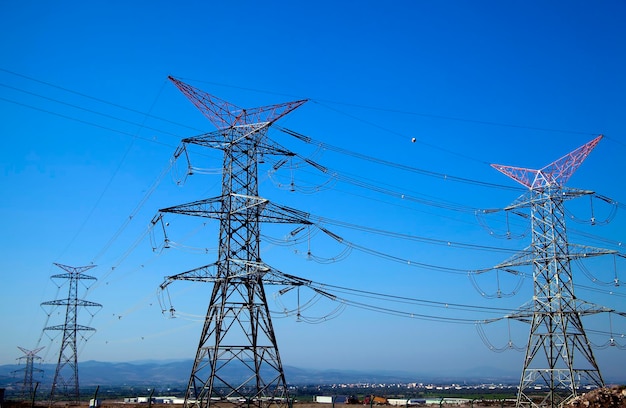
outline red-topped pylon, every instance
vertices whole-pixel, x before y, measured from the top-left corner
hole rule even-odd
[[[178,89],[215,125],[217,129],[224,129],[236,126],[264,123],[272,123],[307,102],[307,100],[300,100],[279,104],[247,109],[241,108],[231,103],[216,97],[179,80],[169,75],[168,79],[173,82]]]
[[[604,387],[604,382],[582,323],[582,316],[597,313],[600,309],[594,309],[575,295],[571,262],[575,259],[610,253],[606,250],[590,249],[578,251],[568,241],[564,201],[590,193],[582,190],[568,189],[564,185],[602,138],[602,134],[591,141],[539,170],[497,165],[491,166],[530,189],[506,210],[514,210],[530,207],[531,234],[531,245],[511,260],[496,266],[496,269],[510,269],[519,266],[532,266],[533,286],[533,300],[518,313],[510,314],[510,318],[530,323],[530,331],[516,402],[516,408],[562,408],[567,402],[576,397],[581,386]]]
[[[599,136],[587,143],[539,170],[494,164],[491,165],[492,167],[525,186],[531,189],[541,188],[551,186],[563,186],[582,163],[603,137],[603,134]]]
[[[287,385],[265,291],[265,275],[275,270],[261,260],[261,223],[310,223],[303,212],[274,204],[259,195],[258,170],[260,158],[269,155],[290,155],[288,151],[281,148],[267,137],[270,124],[303,104],[305,100],[245,110],[170,77],[172,81],[219,130],[184,139],[183,143],[224,150],[221,195],[163,209],[160,213],[175,213],[216,219],[220,222],[217,260],[209,265],[167,278],[162,288],[174,280],[212,282],[209,304],[185,396],[185,408],[208,408],[219,401],[233,401],[262,408],[290,403]]]

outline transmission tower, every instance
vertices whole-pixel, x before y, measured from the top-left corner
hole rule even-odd
[[[25,366],[23,369],[17,370],[14,372],[23,371],[24,373],[22,385],[22,393],[21,391],[22,398],[33,399],[35,389],[33,385],[34,384],[33,377],[34,372],[42,373],[44,371],[34,367],[34,360],[41,360],[41,357],[36,354],[44,348],[42,347],[33,350],[29,350],[18,346],[18,347],[24,354],[24,356],[19,357],[18,360],[25,360]]]
[[[242,109],[169,76],[176,86],[216,127],[217,131],[182,140],[184,144],[193,144],[223,150],[223,171],[221,196],[159,210],[162,213],[175,213],[210,218],[219,220],[218,258],[215,263],[167,278],[162,288],[174,280],[213,282],[210,300],[186,393],[185,406],[208,407],[214,401],[221,399],[245,399],[248,403],[260,406],[284,402],[288,397],[285,377],[264,289],[264,283],[281,273],[262,262],[260,251],[260,222],[287,223],[308,223],[306,214],[290,208],[274,204],[258,195],[258,160],[262,155],[294,155],[267,139],[266,135],[269,128],[275,121],[302,105],[306,100],[297,101],[251,109]],[[245,370],[246,374],[235,379],[231,373]]]
[[[580,300],[575,296],[570,262],[578,258],[616,253],[612,251],[569,243],[566,229],[564,201],[592,193],[593,192],[568,188],[564,185],[602,138],[601,134],[586,144],[539,170],[492,164],[494,168],[530,189],[505,210],[515,210],[523,207],[530,208],[532,237],[530,247],[494,268],[508,269],[523,265],[531,265],[533,273],[533,301],[509,317],[530,323],[530,331],[517,398],[517,406],[544,407],[554,407],[561,406],[576,395],[580,385],[585,383],[593,386],[602,387],[604,383],[581,321],[581,316],[607,310]],[[532,398],[531,393],[536,388],[547,392],[540,402]]]
[[[101,308],[100,304],[78,298],[78,287],[80,281],[87,280],[96,281],[95,277],[83,274],[87,270],[92,269],[95,265],[79,267],[73,267],[55,263],[55,265],[67,272],[51,276],[52,280],[68,280],[69,286],[67,298],[54,300],[42,303],[42,306],[65,306],[66,310],[64,323],[59,325],[45,327],[44,331],[62,331],[62,337],[57,365],[50,392],[50,401],[54,400],[58,393],[71,401],[79,402],[78,354],[77,345],[77,336],[82,332],[95,332],[94,328],[78,324],[78,308]]]

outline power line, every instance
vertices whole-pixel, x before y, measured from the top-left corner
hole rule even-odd
[[[141,115],[144,117],[148,117],[188,129],[200,132],[202,131],[184,124],[166,119],[159,116],[152,115],[129,107],[118,104],[80,92],[64,87],[45,81],[12,71],[0,68],[1,71],[35,82],[79,96],[98,102]],[[33,93],[17,88],[2,84],[1,86],[7,87],[29,94],[54,101],[62,104],[66,104],[64,102]],[[121,120],[118,117],[114,119]],[[162,83],[165,84],[166,80]]]
[[[416,241],[424,243],[449,247],[456,247],[496,252],[504,252],[517,253],[518,249],[513,249],[481,245],[450,240],[446,240],[419,236],[394,232],[360,225],[341,221],[324,217],[311,215],[311,218],[318,219],[321,223],[334,225],[344,227],[351,229],[405,240]]]
[[[137,136],[133,133],[113,128],[103,125],[92,122],[63,114],[20,102],[19,102],[2,97],[0,97],[0,100],[17,105],[52,115],[65,119],[95,127],[112,132],[128,136],[145,141],[169,147],[174,147],[173,145],[150,138],[143,137]]]
[[[418,304],[433,307],[447,309],[456,309],[473,312],[479,311],[483,311],[491,313],[508,313],[512,309],[481,306],[455,303],[451,302],[435,301],[401,296],[390,294],[357,289],[325,283],[315,282],[311,281],[311,284],[321,289],[331,288],[339,292],[359,295],[365,297],[370,297],[387,300],[392,302]]]
[[[537,127],[528,125],[516,124],[459,117],[447,115],[440,115],[429,113],[411,111],[360,104],[350,102],[338,101],[324,98],[308,97],[311,101],[325,107],[326,104],[337,105],[390,113],[414,116],[418,116],[442,120],[470,123],[492,126],[505,127],[555,133],[586,135],[596,135],[602,132],[594,132],[570,130],[553,128]],[[193,82],[209,84],[228,88],[237,89],[272,95],[283,96],[291,98],[302,98],[302,96],[286,93],[266,90],[262,90],[257,88],[239,86],[217,82],[197,79],[186,79]]]
[[[516,186],[511,186],[485,182],[427,170],[397,163],[356,152],[351,150],[332,145],[294,131],[280,126],[276,126],[277,129],[306,143],[314,146],[371,162],[406,171],[428,176],[434,178],[459,182],[475,185],[500,189],[507,190],[523,191],[524,190]]]

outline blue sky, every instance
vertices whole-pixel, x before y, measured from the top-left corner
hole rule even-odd
[[[162,249],[163,231],[148,229],[159,209],[219,194],[221,152],[190,148],[190,161],[203,170],[184,178],[187,162],[169,163],[181,139],[215,129],[167,79],[169,74],[244,108],[307,98],[309,102],[276,123],[315,140],[307,144],[275,128],[269,132],[272,139],[330,169],[325,175],[294,160],[273,173],[270,162],[260,169],[260,195],[306,212],[343,239],[342,245],[322,233],[293,242],[284,239],[296,226],[264,225],[263,259],[278,270],[326,284],[323,289],[347,301],[370,305],[372,311],[300,292],[303,321],[284,311],[297,309],[295,290],[278,297],[279,287],[267,287],[283,364],[301,367],[456,372],[487,366],[520,373],[523,352],[494,353],[487,348],[471,321],[501,316],[532,299],[532,281],[526,279],[512,297],[488,298],[499,288],[506,295],[518,288],[516,276],[468,272],[492,267],[529,244],[528,220],[496,213],[477,218],[474,209],[503,208],[524,192],[519,185],[488,166],[491,162],[538,169],[603,133],[605,137],[567,184],[624,202],[626,67],[626,5],[620,1],[590,2],[405,1],[383,2],[227,2],[66,2],[59,4],[7,1],[0,4],[0,81],[2,198],[0,208],[5,227],[0,239],[3,295],[0,300],[4,329],[0,342],[0,364],[15,363],[22,348],[47,347],[39,354],[48,362],[56,360],[54,344],[41,330],[61,317],[56,311],[48,319],[39,304],[65,295],[48,277],[62,272],[53,262],[74,266],[98,265],[87,273],[99,279],[83,296],[104,306],[92,319],[85,313],[80,321],[98,330],[81,349],[81,360],[122,361],[193,358],[210,292],[209,285],[173,283],[167,296],[178,313],[174,320],[162,313],[157,290],[163,278],[216,260],[217,225],[199,218],[171,217],[167,233],[176,246]],[[620,250],[626,221],[621,207],[613,217],[610,205],[587,197],[568,203],[571,242]],[[573,272],[579,298],[622,311],[626,310],[625,289],[601,283],[623,278],[626,262],[608,257]],[[510,341],[522,348],[527,340],[528,325],[503,320],[483,327],[496,349]],[[604,345],[612,331],[619,344],[626,347],[624,320],[601,315],[589,320],[593,344]],[[595,351],[602,371],[607,377],[619,375],[626,362],[625,351],[612,347]],[[413,318],[382,313],[383,309],[415,314]],[[592,211],[597,220],[612,222],[586,225]],[[509,226],[513,239],[500,239]],[[407,172],[389,162],[414,169]],[[389,295],[375,300],[372,293]]]

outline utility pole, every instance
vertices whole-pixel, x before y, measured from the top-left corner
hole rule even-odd
[[[34,360],[41,360],[41,357],[36,354],[45,347],[41,347],[33,350],[29,350],[18,346],[18,347],[24,354],[24,356],[19,357],[18,360],[24,360],[26,361],[24,369],[15,371],[24,371],[24,376],[22,384],[22,398],[28,398],[30,401],[34,396],[34,385],[33,374],[35,371],[39,373],[43,373],[43,370],[34,367]]]
[[[306,213],[274,204],[258,195],[258,159],[265,155],[294,155],[267,139],[266,135],[270,126],[280,118],[303,104],[304,100],[250,109],[243,109],[171,77],[171,82],[216,126],[217,131],[182,140],[184,144],[192,144],[223,150],[223,176],[220,196],[160,210],[160,213],[173,213],[191,215],[219,220],[218,258],[215,263],[166,278],[163,288],[174,280],[213,282],[209,304],[186,392],[185,406],[208,407],[216,401],[225,400],[244,402],[249,405],[263,406],[286,403],[288,398],[286,381],[265,293],[264,284],[270,276],[280,276],[279,272],[262,262],[260,251],[260,226],[262,222],[309,224]],[[241,376],[233,379],[232,372],[244,372]]]
[[[586,144],[539,170],[492,164],[494,168],[528,188],[527,192],[504,210],[516,210],[522,208],[530,208],[532,237],[530,247],[494,268],[506,270],[523,265],[531,265],[533,273],[533,300],[510,318],[530,323],[530,331],[517,398],[517,407],[560,407],[576,395],[579,385],[584,382],[593,386],[602,387],[604,383],[582,323],[581,316],[602,312],[607,310],[580,300],[575,296],[570,261],[580,258],[617,253],[613,251],[568,243],[564,201],[593,193],[593,192],[567,188],[565,184],[603,137],[599,136]],[[538,402],[532,394],[536,387],[546,394]]]
[[[86,331],[95,332],[94,328],[78,324],[78,307],[91,308],[99,308],[103,305],[78,298],[78,291],[79,281],[88,280],[96,281],[95,277],[83,274],[87,270],[95,267],[95,265],[75,267],[54,263],[58,267],[67,272],[51,276],[51,279],[68,281],[69,285],[67,298],[54,300],[42,303],[42,306],[65,306],[65,320],[63,324],[45,327],[44,330],[57,331],[63,331],[58,360],[49,398],[52,402],[59,393],[70,401],[79,402],[79,390],[77,337],[79,333]]]

